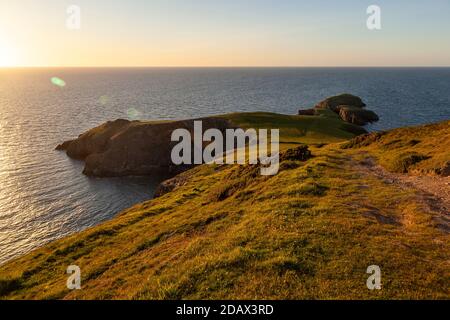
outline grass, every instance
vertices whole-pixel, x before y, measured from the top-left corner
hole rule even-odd
[[[21,284],[19,279],[0,279],[0,297],[8,294],[21,288]]]
[[[450,121],[445,121],[439,123],[426,125],[418,127],[401,128],[386,132],[374,133],[367,135],[357,137],[347,143],[343,144],[344,149],[350,148],[363,150],[372,153],[384,167],[393,172],[423,174],[442,174],[449,165],[450,157]]]
[[[321,116],[309,116],[287,115],[263,112],[249,113],[235,113],[223,116],[219,116],[230,120],[232,124],[244,128],[253,128],[258,129],[262,128],[269,129],[280,129],[280,137],[281,149],[286,149],[302,143],[311,144],[332,143],[350,139],[358,134],[365,133],[365,130],[360,127],[342,121],[335,113],[330,110],[321,110]]]
[[[391,163],[389,163],[388,167],[389,167],[391,171],[395,172],[404,173],[408,173],[410,169],[410,168],[419,163],[430,158],[431,157],[423,155],[415,152],[406,152],[398,154],[394,157],[393,158]]]
[[[282,157],[279,175],[266,177],[259,175],[257,166],[203,165],[184,173],[186,183],[159,198],[135,205],[108,222],[52,243],[25,256],[0,266],[0,297],[7,299],[425,299],[449,299],[449,236],[437,228],[428,209],[418,200],[413,190],[400,188],[359,171],[352,158],[365,148],[368,154],[388,162],[392,155],[385,153],[386,148],[399,155],[409,150],[432,158],[415,163],[411,167],[428,166],[427,162],[437,164],[447,151],[445,123],[429,127],[411,128],[386,133],[370,143],[354,140],[342,148],[342,140],[354,136],[344,130],[321,126],[334,119],[312,120],[296,116],[279,116],[276,126],[282,126],[282,139],[288,145],[297,146],[302,142],[309,142],[312,155],[298,160],[291,156]],[[374,263],[382,269],[382,290],[369,291],[366,286],[366,268]],[[82,290],[69,291],[66,287],[68,265],[79,265],[82,275]],[[260,121],[263,128],[270,120],[270,113],[229,115],[230,120],[236,123],[252,125],[252,121]],[[421,143],[409,143],[413,138]],[[338,137],[329,138],[338,131]]]

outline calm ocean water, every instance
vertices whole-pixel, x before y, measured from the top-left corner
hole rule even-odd
[[[73,138],[84,131],[105,121],[118,118],[141,119],[169,119],[194,117],[238,111],[271,111],[293,114],[301,107],[308,107],[328,96],[344,92],[352,93],[363,97],[369,107],[380,115],[382,120],[368,129],[375,130],[432,122],[450,118],[450,68],[397,69],[343,68],[305,68],[249,69],[230,69],[0,69],[0,263],[25,253],[52,240],[84,229],[111,218],[120,211],[138,202],[151,198],[160,177],[103,179],[88,178],[81,174],[83,163],[67,158],[65,153],[54,151],[55,146],[62,141]],[[63,88],[50,83],[51,77],[59,77],[67,83]]]

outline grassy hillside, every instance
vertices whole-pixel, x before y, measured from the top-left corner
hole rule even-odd
[[[280,149],[287,148],[299,143],[312,144],[318,144],[342,141],[352,138],[356,135],[367,132],[358,126],[342,121],[337,114],[329,110],[321,110],[321,115],[317,116],[309,116],[287,115],[261,112],[253,113],[236,113],[220,116],[229,120],[235,125],[242,128],[251,128],[280,129]]]
[[[402,128],[386,132],[376,133],[360,136],[343,145],[343,148],[350,148],[364,150],[372,153],[379,161],[379,163],[392,172],[422,174],[450,175],[450,121],[446,121],[439,123],[426,125],[418,127]]]
[[[385,151],[387,140],[381,140],[368,144],[361,143],[366,137],[342,143],[354,135],[331,122],[341,120],[324,117],[325,122],[330,121],[330,127],[313,117],[283,116],[275,126],[283,126],[281,136],[286,145],[297,146],[299,142],[309,143],[313,157],[305,162],[284,157],[279,175],[262,178],[256,166],[203,165],[182,174],[183,185],[159,198],[131,207],[109,222],[55,242],[0,267],[0,296],[9,299],[29,298],[34,299],[277,299],[316,299],[449,298],[449,235],[438,227],[433,217],[437,214],[417,197],[417,191],[392,184],[361,169],[361,162],[368,157],[375,157],[385,164],[390,163]],[[441,163],[441,157],[449,159],[447,144],[434,141],[450,133],[449,123],[445,122],[434,126],[400,129],[387,133],[382,139],[399,140],[395,153],[408,152],[410,147],[402,144],[409,139],[421,140],[411,150],[429,156],[423,167]],[[382,269],[382,290],[369,291],[366,286],[366,267],[376,264]],[[66,287],[66,267],[78,264],[82,273],[82,290],[69,291]],[[230,120],[243,126],[256,116],[229,115]],[[269,125],[271,114],[259,113],[258,120],[262,128]]]

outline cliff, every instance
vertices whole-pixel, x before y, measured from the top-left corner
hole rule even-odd
[[[175,173],[187,170],[191,166],[177,166],[173,165],[170,157],[172,148],[177,142],[171,142],[171,134],[176,129],[186,129],[192,133],[194,120],[176,121],[147,122],[131,121],[119,119],[115,121],[109,122],[92,129],[81,135],[75,140],[67,141],[57,147],[56,150],[65,150],[69,157],[86,161],[83,173],[90,176],[110,177],[115,176],[142,175],[149,175],[156,172]],[[210,128],[216,128],[222,131],[233,126],[225,119],[211,117],[202,119],[204,131]]]

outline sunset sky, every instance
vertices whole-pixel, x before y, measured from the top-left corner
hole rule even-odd
[[[0,66],[450,66],[450,0],[423,1],[419,0],[342,0],[338,1],[262,0],[99,0],[95,1],[89,0],[0,0]],[[372,4],[380,5],[382,30],[369,31],[366,26],[366,8]],[[77,31],[66,28],[67,6],[75,4],[81,8],[81,29]]]

